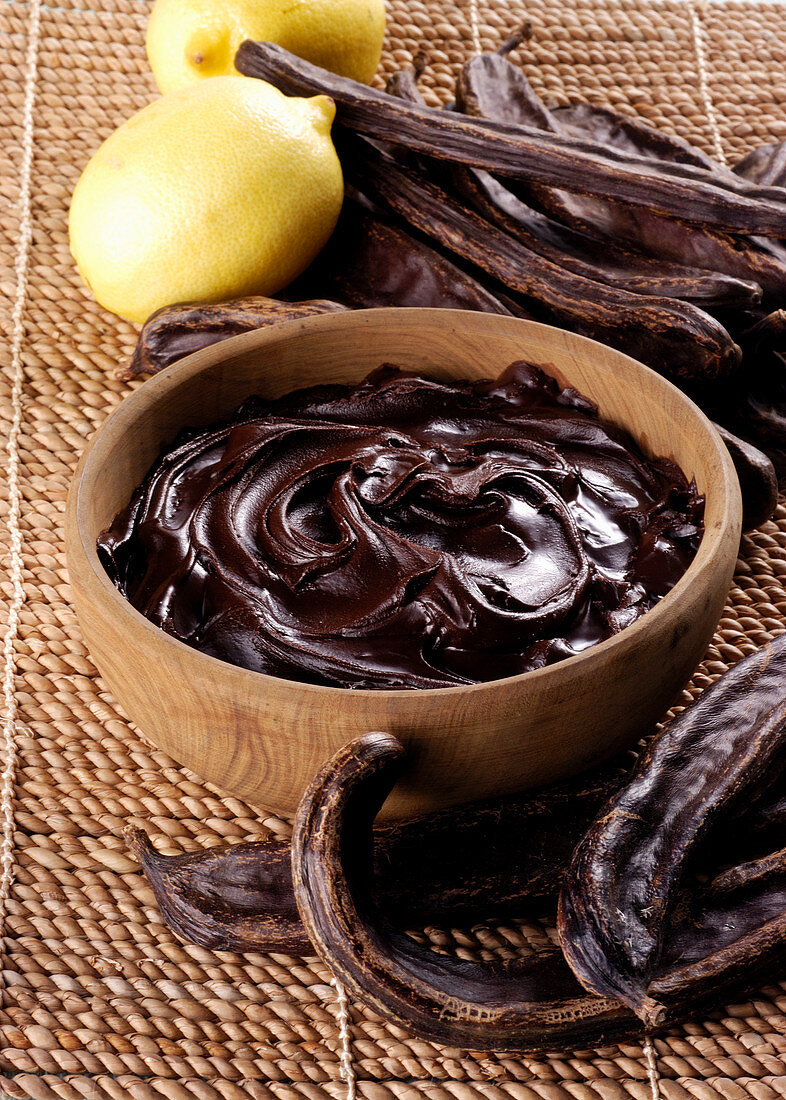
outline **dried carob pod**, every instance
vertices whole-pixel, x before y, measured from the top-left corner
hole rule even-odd
[[[786,486],[786,311],[778,310],[766,315],[747,314],[730,320],[743,351],[745,370],[719,384],[687,386],[689,394],[711,417],[736,435],[765,453],[772,462],[780,483]]]
[[[784,682],[786,645],[775,642],[727,674],[703,706],[699,702],[656,737],[645,764],[600,815],[577,850],[582,853],[615,823],[620,844],[614,866],[607,866],[604,851],[587,867],[574,858],[564,890],[559,929],[562,949],[588,991],[597,996],[579,997],[557,952],[547,951],[505,965],[481,964],[434,953],[393,927],[370,895],[372,819],[399,774],[403,750],[396,738],[371,733],[341,750],[322,770],[301,802],[293,840],[293,879],[303,921],[312,941],[341,982],[363,1003],[428,1039],[479,1049],[536,1051],[589,1045],[635,1033],[621,1003],[631,1001],[651,1031],[716,1002],[725,994],[752,985],[767,969],[786,959],[786,850],[723,871],[676,901],[669,921],[657,898],[671,886],[670,867],[683,832],[701,833],[707,819],[697,787],[706,793],[707,779],[723,791],[711,814],[729,811],[766,785],[782,769],[786,736]],[[613,953],[625,953],[629,925],[652,922],[657,911],[668,933],[659,946],[659,964],[647,986],[643,1005],[630,996],[630,983],[614,967]],[[584,949],[600,919],[617,922],[619,928],[600,944],[601,979],[592,952],[589,977]],[[742,713],[753,743],[724,735],[726,723]],[[564,901],[581,895],[591,904],[581,915]],[[647,814],[646,793],[659,793],[658,815]],[[653,887],[641,896],[642,882]]]
[[[568,327],[629,352],[663,373],[687,377],[715,377],[732,371],[739,364],[740,352],[725,329],[712,317],[691,304],[677,300],[636,295],[579,277],[548,261],[449,196],[443,189],[421,177],[409,165],[405,168],[364,139],[348,135],[337,138],[346,175],[377,201],[468,263],[472,263],[513,292],[534,300],[549,311],[550,317]]]
[[[311,948],[298,914],[292,885],[290,845],[274,839],[219,846],[202,851],[178,855],[164,855],[156,851],[145,830],[130,826],[125,833],[129,852],[140,862],[165,922],[182,940],[215,950],[284,952],[296,954],[310,953]]]
[[[778,174],[780,163],[776,152],[771,154],[770,171],[759,174],[750,162],[742,161],[731,171],[683,139],[661,132],[637,117],[623,115],[610,108],[583,103],[557,109],[551,114],[560,132],[599,141],[604,146],[656,157],[661,161],[677,164],[689,163],[707,168],[719,182],[731,180],[735,174],[756,184],[781,187],[785,181]],[[761,283],[769,299],[780,304],[786,292],[786,246],[784,242],[765,236],[753,236],[739,240],[708,230],[706,236],[700,231],[687,230],[685,246],[698,257],[718,255],[723,258],[720,270],[731,268],[730,274],[740,274],[744,269]],[[641,211],[634,211],[629,224],[636,235],[642,234],[650,246],[661,247],[657,242],[665,235],[668,248],[670,226],[657,216],[637,218]],[[614,226],[620,212],[607,209]]]
[[[443,923],[523,913],[555,897],[574,849],[599,808],[624,779],[625,763],[618,761],[571,780],[541,790],[489,800],[376,827],[374,837],[374,895],[386,914],[407,927],[417,922]],[[127,832],[128,847],[141,864],[167,925],[182,939],[211,949],[306,954],[313,950],[300,920],[292,886],[290,843],[272,838],[168,856],[156,851],[144,830],[131,827]]]
[[[703,930],[694,912],[673,931],[680,888],[700,842],[711,840],[713,826],[753,797],[783,770],[786,753],[786,634],[737,664],[653,740],[630,779],[578,845],[560,900],[558,923],[560,943],[572,968],[586,989],[627,1003],[647,1026],[659,1026],[690,996],[706,998],[786,954],[786,913],[782,908],[774,916],[752,883],[749,893],[727,908],[726,930],[721,942]],[[676,958],[668,945],[684,944]]]
[[[346,199],[336,229],[327,245],[305,273],[287,290],[286,294],[330,296],[357,308],[398,306],[464,309],[508,315],[510,309],[496,295],[428,245],[356,201]]]
[[[371,732],[341,749],[317,776],[304,797],[297,815],[292,843],[293,879],[302,919],[311,940],[338,979],[354,996],[395,1022],[431,1040],[479,1050],[541,1051],[598,1044],[635,1031],[634,1018],[614,1000],[584,994],[556,949],[498,966],[437,954],[393,927],[375,904],[370,893],[373,818],[401,772],[404,750],[397,738]]]
[[[484,217],[507,232],[536,253],[574,274],[629,292],[650,296],[677,298],[710,309],[753,307],[761,301],[762,290],[758,283],[697,267],[686,266],[670,260],[659,259],[626,249],[623,243],[609,238],[594,237],[587,233],[564,225],[531,207],[490,174],[481,170],[457,168],[452,175],[451,182],[458,195]]]
[[[751,531],[771,518],[778,504],[778,481],[773,464],[763,451],[732,433],[716,422],[714,426],[719,433],[729,451],[739,480],[743,505],[743,531]]]
[[[761,146],[754,149],[734,165],[733,171],[737,174],[754,182],[769,185],[784,186],[786,182],[786,142],[779,142]]]
[[[392,73],[386,82],[385,90],[387,94],[408,102],[419,104],[425,106],[425,101],[418,87],[418,82],[428,65],[428,55],[424,52],[419,52],[413,59],[412,66]]]
[[[164,307],[153,313],[142,326],[132,358],[121,377],[127,380],[144,373],[156,373],[185,356],[235,335],[289,320],[331,312],[339,312],[348,308],[336,301],[318,300],[293,302],[281,301],[260,296],[252,296],[219,303],[185,303]]]
[[[562,950],[548,949],[504,965],[472,962],[435,953],[394,927],[373,865],[374,817],[402,770],[404,750],[397,738],[371,733],[340,749],[311,784],[299,808],[292,844],[292,881],[304,931],[339,979],[360,1001],[429,1039],[473,1048],[532,1052],[597,1044],[639,1033],[642,1019],[652,1030],[716,1002],[726,993],[746,987],[786,959],[786,851],[782,848],[698,878],[697,874],[744,850],[739,838],[772,839],[771,815],[779,815],[786,768],[786,634],[737,665],[655,738],[629,780],[602,810],[578,846],[563,890],[558,925]],[[238,930],[249,915],[245,890],[256,907],[270,891],[259,872],[239,874],[237,868],[256,845],[239,845],[234,865],[218,850],[202,856],[201,890],[221,920]],[[289,940],[279,934],[274,950],[308,946],[292,915],[291,894],[276,897],[271,918],[259,913],[254,932],[196,940],[213,946],[260,950],[260,937],[285,912]],[[151,857],[147,838],[136,832],[131,847],[148,868],[163,860],[168,883],[193,885],[193,873],[178,879],[191,857]],[[509,836],[501,819],[497,833],[514,868],[529,840]],[[280,845],[265,870],[285,880],[286,845]],[[196,938],[189,917],[173,926],[188,938]],[[446,838],[453,811],[444,811]],[[453,847],[463,851],[460,828]],[[581,989],[566,960],[589,991]],[[408,855],[406,845],[391,856]]]
[[[328,94],[337,103],[339,123],[365,135],[424,154],[572,190],[641,205],[662,214],[738,232],[786,235],[786,192],[779,188],[760,187],[738,178],[719,182],[706,168],[660,162],[559,135],[500,124],[416,105],[323,70],[271,43],[245,41],[234,58],[237,69],[244,74],[270,81],[288,95]]]
[[[539,207],[551,214],[558,222],[598,238],[599,242],[626,242],[661,260],[710,270],[761,286],[768,301],[781,302],[786,296],[786,251],[777,241],[734,239],[716,230],[688,225],[676,214],[666,218],[653,211],[616,201],[607,201],[529,182],[510,185],[525,202],[531,197]],[[470,115],[513,126],[523,125],[554,133],[580,133],[604,146],[632,152],[675,163],[691,163],[727,178],[731,174],[684,140],[666,135],[638,119],[587,104],[549,110],[538,98],[521,69],[509,62],[502,51],[478,56],[466,63],[458,76],[456,101],[459,109]]]
[[[711,308],[753,307],[760,301],[762,291],[757,283],[636,253],[607,237],[600,239],[562,224],[531,207],[488,172],[459,165],[448,167],[424,158],[426,173],[431,168],[433,179],[471,205],[481,215],[507,232],[536,253],[577,275],[634,293],[678,298]],[[426,61],[420,56],[414,67],[395,72],[386,83],[387,92],[411,103],[425,104],[417,83]],[[526,37],[531,28],[525,28],[502,45],[497,52],[472,59],[465,67],[465,72],[477,64],[496,61],[503,76],[509,70],[518,73],[503,57]],[[460,108],[471,114],[483,114],[482,110],[467,110],[466,96],[472,93],[472,83],[462,85],[460,76],[458,87],[464,94]],[[529,100],[533,107],[540,104],[533,92]]]

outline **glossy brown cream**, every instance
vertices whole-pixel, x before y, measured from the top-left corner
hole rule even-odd
[[[444,383],[383,367],[356,386],[312,387],[272,401],[251,398],[227,423],[186,433],[155,464],[129,504],[99,541],[99,553],[110,577],[137,609],[161,628],[203,652],[249,669],[299,681],[355,688],[428,688],[487,681],[528,671],[574,654],[628,626],[674,586],[694,556],[701,536],[703,501],[671,462],[645,459],[629,436],[599,419],[594,404],[522,361],[493,381]]]

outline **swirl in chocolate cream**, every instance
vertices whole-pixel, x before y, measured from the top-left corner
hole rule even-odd
[[[356,688],[426,688],[486,681],[522,672],[566,657],[615,633],[646,611],[673,586],[693,558],[702,533],[703,500],[672,463],[644,458],[627,434],[599,420],[594,404],[526,363],[515,363],[496,381],[444,383],[382,367],[355,387],[332,386],[301,390],[274,401],[252,398],[226,423],[185,433],[157,461],[129,504],[99,540],[99,554],[110,577],[136,608],[164,630],[199,650],[237,665],[294,680]]]

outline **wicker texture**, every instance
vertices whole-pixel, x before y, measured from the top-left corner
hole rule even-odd
[[[142,48],[149,3],[136,0],[58,0],[42,7],[32,184],[33,232],[25,313],[23,415],[19,443],[24,601],[15,648],[18,764],[14,804],[16,873],[6,908],[0,1034],[1,1088],[8,1097],[168,1100],[318,1099],[343,1096],[335,993],[325,966],[313,959],[214,953],[177,943],[163,925],[144,881],[123,847],[123,826],[144,822],[161,848],[175,851],[287,831],[288,825],[213,789],[144,742],[107,695],[84,648],[70,603],[62,545],[62,519],[70,474],[87,437],[130,390],[114,374],[134,345],[135,329],[104,312],[80,285],[67,249],[66,212],[70,193],[91,152],[117,125],[156,94]],[[699,75],[694,28],[699,25],[706,64],[706,88],[717,115],[724,152],[732,160],[755,144],[786,137],[786,33],[779,4],[646,3],[641,0],[485,1],[478,4],[474,29],[484,48],[494,46],[528,17],[535,36],[518,55],[538,92],[556,103],[583,98],[636,112],[712,151],[713,137]],[[644,1100],[651,1095],[641,1044],[522,1060],[447,1049],[424,1043],[352,1005],[353,1061],[359,1095],[374,1100],[469,1100]],[[661,1094],[667,1100],[783,1096],[786,1092],[786,982],[655,1041]],[[786,504],[776,520],[745,540],[734,587],[714,646],[690,689],[697,692],[727,665],[785,628],[786,616]],[[0,2],[0,93],[3,105],[0,235],[1,324],[10,338],[17,279],[13,264],[20,232],[19,194],[28,3]],[[424,46],[431,58],[424,82],[433,103],[448,99],[456,67],[472,52],[473,16],[468,0],[390,0],[385,71],[405,63]],[[433,943],[474,955],[512,952],[544,942],[548,929],[520,926],[427,932]],[[11,428],[11,366],[4,355],[0,380],[0,440],[4,446]],[[9,562],[8,484],[0,488],[0,555]],[[0,575],[0,597],[5,615],[13,596],[6,567]]]

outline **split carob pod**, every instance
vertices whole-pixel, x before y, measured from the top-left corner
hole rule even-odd
[[[337,302],[326,300],[289,302],[258,296],[253,296],[220,303],[182,303],[164,307],[154,312],[143,325],[131,360],[120,377],[127,380],[144,373],[156,373],[185,356],[235,335],[284,321],[330,312],[344,311],[347,307]]]
[[[650,997],[654,1004],[695,996],[698,1007],[706,997],[701,990],[715,987],[714,999],[726,989],[752,984],[758,978],[769,978],[773,968],[786,959],[786,849],[781,849],[722,872],[690,898],[681,920],[665,944],[662,955],[662,973],[655,977],[650,987]]]
[[[751,800],[782,772],[786,758],[786,638],[785,634],[738,663],[652,741],[625,787],[615,796],[578,845],[560,898],[558,924],[559,941],[569,964],[586,989],[627,1004],[647,1026],[661,1026],[687,997],[708,998],[786,956],[786,889],[781,894],[781,908],[774,913],[761,880],[752,879],[739,897],[726,900],[726,922],[721,935],[702,927],[700,909],[679,922],[680,890],[699,844],[710,845],[714,827]],[[669,952],[675,943],[682,943],[681,953]]]
[[[522,914],[554,899],[575,847],[605,800],[620,786],[627,768],[622,760],[560,784],[538,790],[436,812],[402,822],[377,826],[374,832],[374,894],[388,917],[407,927],[416,922],[440,923]],[[273,838],[217,847],[179,855],[157,853],[145,831],[130,827],[126,833],[129,848],[142,867],[166,923],[181,939],[210,949],[308,954],[313,951],[299,916],[292,883],[290,843]]]
[[[636,1032],[638,1021],[615,1000],[586,994],[571,973],[559,951],[552,949],[498,965],[439,955],[394,927],[371,897],[373,818],[401,772],[405,750],[395,737],[371,732],[346,745],[323,767],[304,796],[296,818],[292,843],[293,879],[298,906],[309,938],[342,985],[361,1001],[394,1022],[430,1040],[478,1050],[541,1051],[595,1045]]]
[[[707,169],[685,164],[673,164],[601,147],[561,135],[502,124],[417,105],[331,73],[294,56],[273,43],[245,41],[235,57],[236,68],[245,75],[267,80],[289,95],[327,94],[337,103],[337,122],[364,135],[440,159],[454,161],[508,176],[521,177],[583,193],[630,202],[683,220],[718,227],[732,232],[786,235],[786,191],[780,188],[761,186],[736,178],[719,182]]]
[[[474,210],[542,256],[578,275],[634,293],[679,298],[706,307],[738,308],[757,305],[763,292],[757,283],[636,253],[609,238],[600,239],[562,224],[531,207],[488,172],[459,165],[448,167],[432,161],[435,173],[434,179],[472,206]],[[386,85],[386,91],[409,102],[425,104],[416,82],[426,62],[421,58],[416,67],[393,72]]]
[[[365,193],[462,260],[475,265],[509,290],[546,308],[551,320],[629,353],[658,370],[672,376],[713,378],[731,372],[740,362],[740,352],[725,329],[708,314],[685,301],[632,294],[572,274],[540,256],[448,195],[441,187],[418,175],[412,166],[403,167],[367,140],[346,134],[335,135],[346,177]]]
[[[528,181],[511,185],[524,202],[531,198],[561,224],[618,246],[623,241],[654,258],[709,270],[761,286],[766,298],[775,305],[786,298],[786,253],[779,242],[767,239],[733,238],[719,231],[686,224],[677,213],[667,218],[641,207],[633,207],[617,199],[607,201]],[[515,127],[519,125],[559,134],[577,134],[600,144],[600,148],[614,148],[677,164],[690,163],[728,179],[730,173],[685,140],[667,135],[638,119],[585,103],[549,111],[538,98],[522,70],[506,58],[508,42],[496,52],[478,55],[464,65],[457,80],[456,105],[466,114]],[[784,180],[765,181],[780,185]]]

